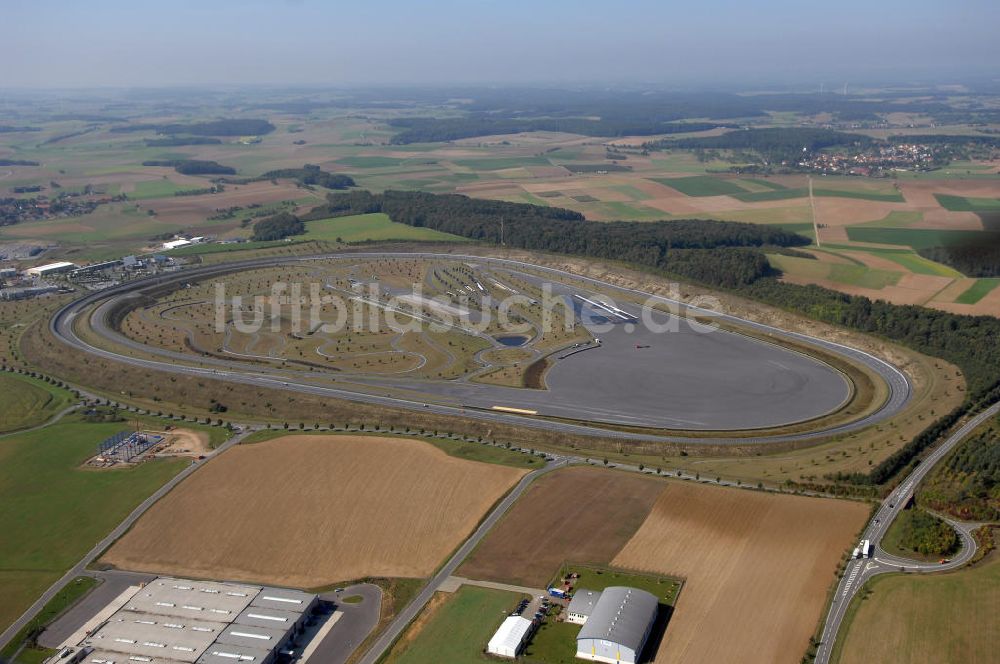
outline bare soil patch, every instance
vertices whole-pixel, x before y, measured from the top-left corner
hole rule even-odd
[[[643,526],[612,561],[613,565],[687,578],[676,609],[655,659],[658,664],[677,662],[733,662],[771,664],[799,662],[816,627],[840,557],[864,523],[869,511],[866,504],[676,483],[664,490]]]
[[[458,574],[468,578],[505,582],[535,587],[548,583],[567,559],[582,562],[607,564],[641,525],[663,488],[663,482],[653,478],[592,468],[578,467],[554,472],[536,481],[459,569]]]
[[[394,438],[313,435],[284,437],[262,443],[235,447],[209,463],[160,501],[104,556],[103,561],[122,568],[159,573],[262,582],[311,588],[369,576],[396,577],[425,577],[472,531],[485,512],[525,473],[514,468],[457,459],[424,442]]]

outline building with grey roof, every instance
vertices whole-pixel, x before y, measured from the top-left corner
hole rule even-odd
[[[311,610],[317,603],[317,596],[312,594],[290,589],[270,588],[265,588],[250,601],[250,606],[305,613]]]
[[[636,664],[657,616],[658,600],[654,595],[645,591],[629,587],[611,586],[601,592],[577,637],[577,658],[614,664]]]
[[[114,664],[137,662],[148,664],[269,664],[295,640],[318,601],[317,596],[296,590],[161,577],[139,587],[124,605],[70,651],[73,656],[84,656],[78,661],[90,664]]]
[[[567,608],[567,622],[584,625],[592,613],[597,602],[601,595],[601,591],[597,591],[582,589],[578,589],[574,594]]]

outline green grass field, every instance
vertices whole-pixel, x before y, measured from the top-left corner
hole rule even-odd
[[[871,591],[866,599],[854,598],[847,621],[834,650],[832,661],[841,664],[861,664],[869,662],[884,664],[938,664],[944,662],[996,662],[1000,640],[1000,623],[997,619],[996,607],[1000,606],[1000,555],[993,553],[988,559],[973,568],[940,575],[891,575],[877,577],[865,587]]]
[[[464,238],[426,228],[411,226],[393,222],[383,213],[374,213],[311,221],[306,222],[307,231],[305,235],[296,237],[300,240],[335,241],[348,243],[353,242],[397,240],[465,242]]]
[[[7,432],[28,428],[42,424],[71,402],[71,396],[68,391],[55,387],[40,380],[14,374],[2,373],[0,379],[0,434]]]
[[[484,653],[488,641],[503,621],[515,607],[522,596],[516,593],[470,586],[464,586],[444,601],[411,641],[405,635],[383,660],[384,664],[437,664],[443,662],[450,664],[468,664],[491,661]]]
[[[796,199],[809,196],[807,188],[785,188],[768,191],[737,193],[732,196],[738,200],[749,203]]]
[[[18,652],[28,635],[35,629],[49,624],[90,591],[97,585],[97,581],[94,577],[82,576],[76,578],[55,595],[29,623],[20,630],[6,647],[0,653],[0,661],[9,661],[13,664],[33,664],[43,661],[55,653],[55,651],[40,647],[26,648]]]
[[[606,567],[568,564],[562,567],[552,581],[553,585],[570,572],[577,573],[579,577],[575,582],[574,590],[585,589],[602,591],[609,586],[627,586],[647,591],[656,596],[661,604],[672,605],[676,602],[681,586],[680,581],[668,577],[653,575]]]
[[[98,541],[115,527],[144,499],[190,462],[183,460],[154,460],[131,469],[99,471],[81,469],[80,465],[94,453],[99,442],[123,429],[123,423],[89,424],[72,415],[54,425],[35,431],[0,438],[0,502],[4,507],[0,514],[0,589],[0,626],[6,626],[26,609],[40,593],[70,568]]]
[[[1000,198],[975,198],[941,194],[933,194],[941,206],[950,211],[993,212],[1000,211]]]
[[[888,192],[880,192],[861,189],[848,190],[842,189],[822,188],[814,187],[813,192],[814,196],[819,197],[830,197],[849,198],[867,200],[885,202],[905,202],[904,197],[898,191]]]
[[[971,286],[960,294],[955,301],[956,303],[973,305],[977,303],[1000,285],[1000,278],[986,278],[979,279]]]
[[[923,218],[923,213],[919,211],[905,211],[895,210],[890,212],[883,218],[851,225],[855,227],[901,228],[908,228],[914,224],[920,222]]]
[[[732,195],[738,197],[742,194],[747,194],[746,190],[733,181],[707,175],[696,175],[696,176],[676,178],[650,178],[656,182],[666,185],[688,196],[697,197],[725,195]]]

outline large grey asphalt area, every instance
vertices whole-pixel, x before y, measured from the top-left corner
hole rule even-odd
[[[55,648],[61,645],[83,625],[113,600],[130,587],[153,580],[155,575],[115,570],[88,572],[86,574],[99,580],[99,585],[90,592],[46,628],[38,638],[38,643],[47,648]]]
[[[716,332],[719,343],[736,347],[717,362],[711,357],[691,357],[691,352],[712,351],[700,337],[673,343],[670,336],[647,349],[660,358],[663,371],[650,370],[655,362],[644,362],[642,356],[627,356],[628,342],[611,341],[613,348],[603,361],[612,365],[625,362],[646,378],[629,383],[630,372],[615,370],[617,390],[601,392],[602,385],[613,380],[600,374],[590,375],[585,382],[570,374],[563,380],[558,367],[552,375],[564,389],[576,389],[575,399],[561,399],[556,391],[521,390],[447,381],[424,381],[425,402],[414,390],[414,381],[399,381],[398,388],[408,390],[406,397],[374,391],[393,384],[375,380],[369,391],[353,388],[342,380],[326,385],[308,382],[293,373],[262,366],[250,370],[243,364],[210,357],[197,358],[200,367],[180,364],[193,361],[189,355],[157,350],[163,361],[133,357],[95,347],[79,338],[72,329],[72,320],[90,303],[122,297],[143,286],[168,283],[168,277],[160,277],[85,298],[59,311],[50,324],[54,334],[68,344],[89,353],[138,366],[191,375],[223,377],[227,380],[399,408],[422,409],[436,414],[457,415],[567,433],[627,437],[631,439],[698,444],[738,444],[809,439],[857,430],[891,416],[905,406],[911,394],[908,379],[896,368],[861,350],[725,315],[716,316],[722,321],[740,324],[768,335],[793,339],[860,361],[882,376],[891,394],[879,410],[851,423],[793,435],[763,434],[750,438],[719,435],[708,438],[677,435],[621,433],[588,425],[587,420],[600,420],[602,413],[613,419],[622,419],[633,409],[629,422],[674,427],[686,419],[696,423],[685,428],[713,428],[712,418],[733,424],[742,417],[749,422],[777,422],[779,412],[802,409],[780,420],[798,420],[843,399],[844,381],[834,372],[813,360],[733,334]],[[171,275],[169,279],[203,278],[275,263],[273,259],[200,268]],[[559,271],[507,260],[467,257],[500,265],[507,269],[519,267],[550,272],[635,296],[643,293]],[[469,409],[473,406],[508,405],[584,421],[576,422],[530,419],[508,413]],[[726,406],[693,408],[687,392],[695,392],[710,401],[718,393]],[[473,403],[437,402],[433,398],[444,393],[460,398],[466,393],[478,395]],[[566,358],[568,368],[602,352],[604,348]],[[99,315],[92,321],[95,331],[104,336],[113,335]],[[118,335],[114,341],[151,353],[149,349]],[[429,254],[400,254],[404,256],[457,259],[461,256]],[[703,313],[667,298],[653,297],[657,301]],[[287,261],[307,261],[338,257],[333,255]],[[752,371],[755,357],[766,358]],[[656,385],[648,382],[653,374],[659,374]],[[588,397],[589,392],[600,392],[600,398]],[[817,406],[808,399],[815,391]]]
[[[358,584],[345,587],[342,592],[331,592],[320,595],[321,600],[333,602],[342,615],[313,652],[310,661],[319,664],[343,664],[371,633],[379,622],[381,611],[382,593],[380,588],[373,584]],[[360,603],[344,603],[343,598],[359,595],[362,599]]]

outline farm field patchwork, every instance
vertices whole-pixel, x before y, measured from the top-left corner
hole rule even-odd
[[[399,577],[426,577],[471,531],[486,510],[526,472],[512,467],[459,460],[424,442],[397,438],[307,435],[285,437],[233,448],[194,474],[150,510],[133,529],[107,552],[102,561],[122,568],[161,573],[235,579],[302,587],[317,587],[368,576]]]

